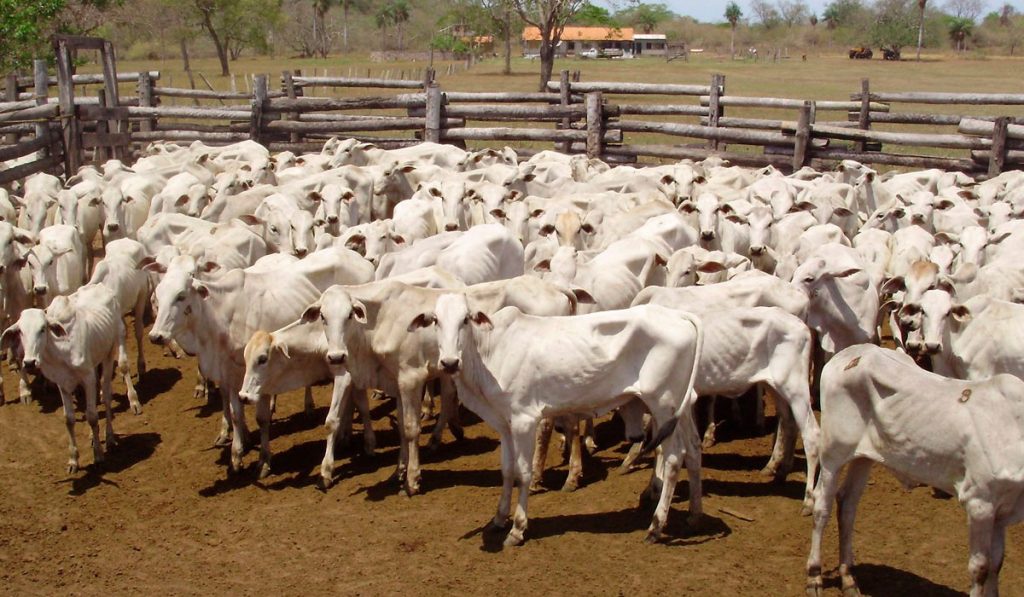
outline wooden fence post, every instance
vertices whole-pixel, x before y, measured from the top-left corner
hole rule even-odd
[[[586,94],[586,123],[587,129],[586,146],[587,158],[593,158],[602,159],[603,153],[603,139],[604,133],[603,110],[602,102],[603,98],[601,92],[591,92]]]
[[[95,144],[93,148],[93,162],[102,164],[112,157],[112,153],[109,151],[110,147],[102,144],[106,140],[110,137],[106,134],[111,131],[108,121],[101,119],[97,119],[95,123]],[[97,92],[98,106],[105,106],[106,102],[106,93],[105,89],[101,87]]]
[[[1009,118],[1004,116],[996,118],[993,131],[991,151],[988,167],[988,177],[994,177],[1000,174],[1004,168],[1007,155],[1007,145]]]
[[[571,103],[571,98],[570,75],[569,70],[565,69],[560,72],[560,106],[567,108]],[[566,153],[570,153],[571,149],[571,142],[563,142],[558,145],[557,150]],[[560,123],[563,130],[571,130],[571,118],[565,116]]]
[[[297,95],[292,72],[287,70],[282,72],[282,83],[286,94],[289,99],[296,99]],[[289,134],[289,139],[291,143],[297,143],[301,141],[301,136],[297,131]],[[282,120],[298,120],[298,113],[290,113],[282,115]]]
[[[431,82],[426,91],[425,123],[423,134],[423,142],[441,143],[441,126],[443,115],[443,97],[439,85],[435,82]]]
[[[814,102],[806,100],[800,110],[794,142],[794,150],[792,164],[794,172],[807,165],[809,152],[808,152],[811,136],[811,126],[813,122],[815,107]]]
[[[256,75],[254,78],[253,93],[253,97],[251,105],[252,112],[249,133],[251,139],[262,144],[263,109],[268,95],[268,79],[267,75]]]
[[[6,76],[5,101],[12,102],[18,101],[19,89],[17,79],[18,79],[17,74],[12,72]],[[19,137],[18,133],[10,133],[4,136],[4,143],[13,145],[17,143]]]
[[[868,77],[861,80],[861,104],[858,122],[858,128],[862,130],[870,130],[870,87]],[[861,152],[865,151],[866,145],[865,141],[858,141],[855,145],[856,151]]]
[[[116,108],[120,106],[119,91],[116,76],[116,59],[113,44],[109,41],[104,41],[102,46],[101,55],[103,63],[105,102],[101,102],[101,106],[109,108]],[[127,123],[116,119],[108,120],[107,128],[108,132],[127,132]],[[111,156],[120,159],[127,159],[128,147],[119,144],[111,146]]]
[[[34,76],[34,99],[37,106],[43,105],[47,104],[49,78],[47,70],[47,61],[36,59],[33,64],[34,68],[33,72]],[[49,124],[45,122],[37,122],[35,125],[35,134],[36,138],[49,138]],[[43,150],[39,154],[44,157],[52,154],[47,150]]]
[[[139,73],[137,93],[138,91],[139,106],[144,107],[155,107],[153,92],[153,80],[148,70]],[[140,130],[144,132],[150,132],[154,130],[156,121],[154,118],[143,119],[140,123]]]
[[[724,94],[725,78],[721,73],[712,75],[708,107],[708,118],[709,126],[713,128],[718,128],[720,119],[724,112],[720,102],[721,95]],[[719,148],[719,141],[715,139],[711,139],[708,143],[709,148],[717,151]]]

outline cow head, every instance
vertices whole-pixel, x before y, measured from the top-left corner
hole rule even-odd
[[[324,293],[319,301],[310,306],[302,313],[301,320],[305,323],[322,322],[327,340],[327,351],[325,357],[328,366],[335,368],[346,366],[349,350],[348,341],[353,330],[352,326],[365,326],[368,322],[367,310],[364,304],[349,293],[343,286],[330,286]]]
[[[43,309],[31,308],[23,311],[16,323],[5,330],[0,337],[0,348],[7,350],[20,342],[22,356],[22,365],[28,372],[37,372],[41,363],[48,343],[56,339],[66,338],[68,330],[61,323],[49,320]]]
[[[245,372],[239,396],[243,401],[255,402],[263,392],[263,387],[267,379],[275,377],[284,372],[287,367],[290,356],[283,346],[275,346],[273,334],[261,330],[254,333],[244,347],[243,354],[245,365]]]
[[[157,316],[149,334],[150,340],[156,344],[163,345],[172,339],[178,329],[183,327],[188,317],[193,313],[197,302],[209,297],[209,289],[195,278],[198,268],[194,258],[183,254],[173,258],[165,270],[163,278],[154,290],[154,305],[157,310]]]
[[[940,354],[950,349],[950,340],[952,332],[957,331],[972,318],[972,310],[965,305],[955,304],[953,294],[944,290],[935,289],[925,292],[921,300],[920,323],[921,337],[913,343],[908,341],[908,349],[914,352],[932,355]]]
[[[467,296],[462,293],[442,294],[437,300],[434,313],[420,313],[413,318],[408,329],[414,331],[419,328],[437,325],[437,330],[439,353],[438,367],[447,374],[454,375],[460,371],[463,361],[463,348],[466,343],[465,339],[471,332],[468,326],[473,325],[489,329],[493,327],[490,317],[480,311],[471,311]]]

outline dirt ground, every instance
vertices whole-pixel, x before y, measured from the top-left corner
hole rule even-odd
[[[784,484],[772,484],[757,474],[769,456],[771,436],[730,437],[730,423],[720,431],[724,441],[704,454],[705,521],[696,529],[686,526],[686,484],[681,482],[667,528],[668,541],[654,546],[642,543],[650,515],[637,509],[637,497],[650,476],[647,469],[622,476],[615,471],[625,451],[618,422],[606,419],[598,425],[599,452],[586,460],[583,487],[571,495],[558,491],[565,474],[565,464],[551,467],[543,480],[550,490],[532,497],[526,545],[502,550],[499,538],[480,532],[495,510],[501,486],[497,435],[468,413],[466,439],[455,444],[449,434],[438,453],[424,453],[423,495],[405,498],[390,478],[397,456],[396,435],[386,415],[392,404],[376,402],[374,412],[380,447],[374,458],[340,448],[336,484],[325,493],[317,488],[318,468],[323,453],[328,389],[317,388],[315,417],[303,414],[301,392],[281,397],[272,430],[273,474],[263,482],[254,481],[255,451],[246,455],[247,474],[239,480],[227,479],[225,450],[211,446],[218,429],[219,404],[206,404],[192,397],[195,366],[191,360],[175,360],[147,345],[150,368],[137,387],[146,409],[139,417],[127,412],[121,384],[115,384],[115,427],[121,439],[102,470],[93,465],[86,424],[77,427],[83,470],[71,476],[64,473],[67,441],[56,391],[43,389],[40,401],[27,406],[14,402],[0,408],[0,585],[4,594],[262,594],[335,593],[368,595],[406,593],[508,594],[534,590],[583,594],[802,595],[811,522],[799,515],[803,474],[794,472]],[[955,499],[937,499],[927,487],[906,491],[878,466],[858,512],[856,574],[866,595],[961,595],[968,588],[966,516]],[[1001,586],[1004,595],[1024,595],[1024,526],[1011,528]],[[838,595],[836,523],[832,519],[823,552],[833,594]],[[6,396],[16,396],[15,380],[4,367]]]

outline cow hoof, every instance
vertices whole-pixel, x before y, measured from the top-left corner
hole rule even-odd
[[[213,444],[216,447],[225,447],[231,445],[231,439],[230,435],[226,433],[221,433],[215,440]]]
[[[579,485],[578,480],[567,480],[561,488],[561,492],[573,492],[577,490]]]
[[[843,588],[842,593],[843,597],[861,597],[861,593],[856,585]]]
[[[717,443],[715,438],[706,436],[703,440],[701,445],[702,449],[706,450],[712,448]]]
[[[591,437],[587,437],[585,441],[584,440],[584,445],[588,453],[592,455],[598,451],[598,447],[595,440]]]
[[[111,433],[106,436],[106,448],[108,451],[112,448],[117,446],[119,442],[118,438],[115,434]]]
[[[529,494],[536,494],[542,492],[544,489],[539,482],[532,482],[529,487]]]
[[[503,532],[507,529],[509,525],[509,521],[507,520],[500,522],[493,519],[487,523],[484,528],[484,532],[490,533],[495,532]]]
[[[425,449],[429,453],[436,453],[439,449],[442,442],[440,438],[431,437]]]
[[[421,493],[420,487],[418,482],[414,484],[408,482],[404,488],[407,497],[412,497]]]
[[[271,468],[268,462],[264,462],[259,466],[258,479],[262,480],[270,476],[271,472]]]
[[[141,404],[133,404],[132,407],[132,411],[134,415],[141,415],[143,411]]]
[[[333,477],[331,474],[323,473],[322,471],[319,484],[322,491],[327,491],[333,484]]]
[[[812,515],[813,511],[813,500],[808,500],[803,503],[799,514],[803,517],[807,517]]]
[[[19,396],[21,404],[26,405],[30,405],[32,402],[32,398],[31,394],[22,394]]]
[[[806,593],[807,597],[824,597],[823,587],[819,585],[817,586],[813,586],[809,584],[806,589]]]
[[[759,474],[764,477],[776,477],[778,474],[778,468],[770,466],[767,466],[759,471]]]
[[[649,545],[658,543],[661,539],[661,535],[660,531],[654,530],[649,530],[647,534],[644,539],[644,543]]]
[[[78,472],[79,467],[77,462],[73,461],[69,461],[67,465],[67,474],[74,474]]]
[[[513,529],[506,537],[503,542],[504,547],[514,547],[521,546],[524,541],[522,534],[518,533]]]
[[[454,437],[456,441],[462,441],[465,437],[465,433],[463,427],[458,427],[454,428],[448,427]]]
[[[698,529],[701,527],[703,518],[702,514],[698,513],[692,513],[688,515],[687,521],[688,525],[691,529]]]

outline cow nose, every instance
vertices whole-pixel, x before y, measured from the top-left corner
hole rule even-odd
[[[22,363],[23,369],[28,370],[26,371],[32,372],[36,371],[38,367],[38,363],[36,359],[31,359],[25,358]]]
[[[941,346],[938,342],[925,342],[924,346],[926,354],[935,354],[939,353]]]
[[[327,222],[332,224],[337,223],[339,219],[338,216],[334,215],[330,215],[326,218]]]
[[[445,231],[457,231],[459,226],[455,223],[447,223],[445,226]]]
[[[45,286],[35,285],[37,286],[34,286],[33,290],[36,295],[45,295],[47,291],[47,287]]]
[[[119,230],[119,224],[115,223],[111,223],[106,226],[107,230],[111,232],[115,232]]]
[[[304,248],[296,248],[295,251],[296,256],[300,257],[300,258],[305,256],[308,252],[308,249]]]
[[[347,359],[347,353],[339,351],[329,351],[326,356],[327,360],[330,365],[341,365],[345,363]]]
[[[923,223],[924,223],[924,216],[921,214],[914,214],[911,218],[911,222],[916,224]]]
[[[756,255],[759,256],[763,254],[764,252],[764,247],[759,245],[755,246],[751,246],[750,249],[752,255]]]
[[[445,373],[452,374],[458,372],[460,365],[460,359],[456,358],[440,358],[440,364]]]
[[[168,341],[167,335],[161,332],[155,331],[151,331],[149,335],[150,341],[158,345],[163,345]]]
[[[711,241],[709,240],[714,240],[715,236],[715,232],[713,231],[702,231],[700,235],[702,240]]]
[[[240,399],[244,402],[250,403],[254,402],[253,396],[250,392],[242,390],[244,391],[239,391],[238,395]]]

